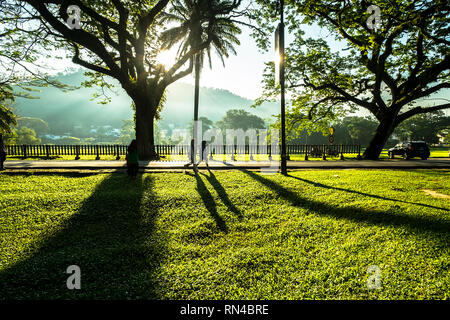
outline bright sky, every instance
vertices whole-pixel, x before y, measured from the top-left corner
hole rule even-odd
[[[245,28],[240,36],[241,45],[236,47],[237,56],[231,55],[225,62],[225,67],[212,49],[212,69],[210,69],[208,61],[206,61],[201,73],[200,84],[202,86],[226,89],[238,95],[252,100],[258,97],[262,93],[261,84],[262,76],[264,68],[264,63],[273,59],[274,55],[272,51],[263,54],[259,51],[253,38],[251,38],[248,28]],[[180,80],[180,82],[185,82],[194,84],[194,79],[193,74]]]
[[[262,92],[261,85],[262,76],[264,68],[264,63],[274,58],[273,50],[267,53],[261,53],[258,49],[254,40],[250,35],[248,28],[245,28],[239,37],[241,45],[235,47],[238,55],[232,55],[227,59],[225,59],[225,68],[213,49],[211,54],[212,60],[212,70],[209,66],[209,62],[205,61],[205,65],[201,72],[200,86],[225,89],[246,98],[253,99],[257,98]],[[79,69],[80,67],[67,59],[59,60],[53,59],[50,61],[46,59],[45,64],[51,66],[55,69],[55,72],[61,72],[68,69]],[[160,62],[166,65],[170,65],[174,63],[177,47],[161,54]],[[177,81],[194,84],[194,79],[193,74]]]
[[[243,26],[242,33],[239,38],[242,45],[236,47],[237,56],[231,55],[225,62],[225,68],[219,58],[212,53],[212,70],[207,63],[202,71],[200,83],[201,86],[220,88],[226,89],[240,96],[254,100],[262,94],[262,78],[265,62],[273,61],[275,57],[274,47],[266,53],[262,53],[256,45],[255,40],[251,37],[249,28]],[[305,26],[306,36],[317,37],[324,37],[329,33],[317,27],[311,27]],[[343,47],[332,39],[328,39],[332,50],[336,50]],[[191,75],[179,81],[194,84],[194,77]],[[293,40],[293,36],[286,34],[286,48]]]
[[[242,33],[239,37],[241,45],[235,47],[237,55],[232,55],[227,59],[225,59],[225,67],[212,49],[212,69],[209,68],[209,63],[205,60],[205,65],[202,70],[200,84],[201,86],[225,89],[230,91],[235,94],[252,100],[258,97],[262,92],[262,84],[261,84],[264,67],[264,63],[273,59],[275,55],[273,49],[263,54],[257,47],[255,41],[250,35],[250,30],[246,27],[242,27]],[[56,71],[60,72],[66,69],[78,69],[81,67],[72,63],[70,59],[57,60],[52,61],[47,60],[46,64],[52,66]],[[175,60],[176,48],[163,53],[159,59],[162,63],[170,65]],[[325,32],[317,28],[312,28],[308,27],[308,35],[323,37]],[[194,84],[194,78],[192,74],[178,81],[193,84]],[[288,46],[292,39],[291,35],[286,35],[286,45]]]

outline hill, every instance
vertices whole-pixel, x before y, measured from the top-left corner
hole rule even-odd
[[[110,82],[116,85],[114,91],[104,92],[112,99],[110,103],[103,105],[93,100],[93,95],[99,92],[100,88],[83,88],[66,92],[51,87],[45,88],[39,88],[40,92],[33,93],[36,99],[17,98],[15,105],[15,110],[21,117],[35,117],[40,118],[48,122],[51,132],[57,134],[64,134],[71,131],[75,127],[87,128],[101,126],[110,126],[114,128],[120,128],[123,120],[132,119],[133,113],[131,106],[131,100],[118,83]],[[257,108],[250,108],[253,101],[234,94],[227,90],[203,87],[200,90],[200,116],[205,116],[214,121],[219,120],[229,109],[244,109],[263,118],[268,118],[277,112],[279,108],[277,103],[267,103]],[[164,126],[170,125],[175,128],[186,128],[193,115],[194,86],[186,83],[179,82],[171,85],[168,89],[166,103],[161,114],[160,124]],[[69,74],[59,74],[55,78],[63,83],[73,86],[78,86],[87,79],[81,71]]]

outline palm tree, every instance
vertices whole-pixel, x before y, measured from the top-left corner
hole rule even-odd
[[[241,3],[241,0],[175,0],[169,12],[162,14],[161,18],[164,22],[177,23],[178,25],[163,32],[161,39],[164,42],[163,49],[168,49],[179,43],[177,55],[181,56],[191,49],[199,50],[193,61],[195,76],[194,115],[194,142],[197,137],[197,127],[199,102],[200,71],[203,66],[204,59],[206,54],[208,58],[210,68],[212,67],[211,60],[211,48],[214,48],[223,65],[225,66],[224,59],[229,57],[229,52],[236,54],[234,47],[235,44],[239,45],[240,41],[236,36],[241,33],[241,29],[237,25],[239,22],[232,19],[230,15]],[[207,47],[201,48],[199,47],[201,43],[207,43]]]

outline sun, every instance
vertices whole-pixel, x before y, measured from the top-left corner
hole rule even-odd
[[[164,69],[168,69],[174,65],[176,61],[176,51],[172,50],[163,50],[159,52],[156,59],[157,63],[161,64],[166,68]]]

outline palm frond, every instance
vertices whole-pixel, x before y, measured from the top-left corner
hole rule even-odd
[[[211,48],[213,48],[220,59],[225,66],[224,58],[228,57],[229,53],[236,54],[235,45],[240,45],[240,40],[236,37],[242,32],[236,22],[230,17],[230,13],[240,4],[240,1],[221,0],[174,0],[168,13],[161,14],[162,21],[169,22],[177,22],[179,25],[163,32],[161,38],[164,49],[169,49],[178,44],[177,56],[179,57],[187,53],[190,49],[200,45],[209,41],[209,46],[201,52],[202,64],[203,65],[204,54],[208,57],[210,67],[212,66],[211,57]]]

